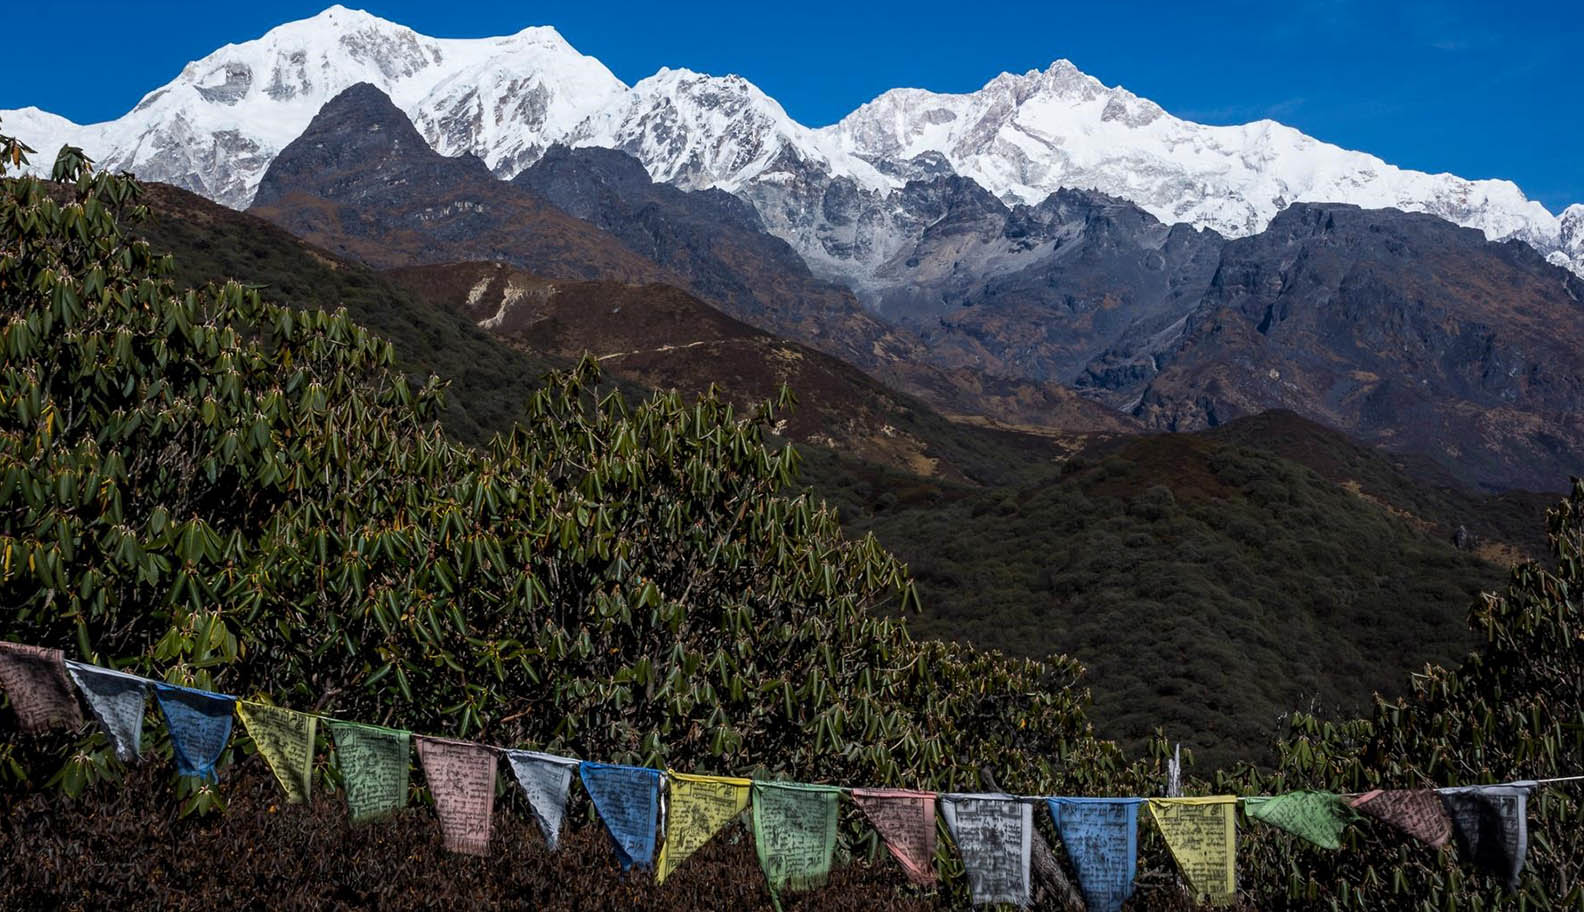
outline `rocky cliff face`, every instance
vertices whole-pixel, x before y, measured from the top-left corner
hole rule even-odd
[[[1425,214],[1321,204],[1294,204],[1257,235],[1231,240],[1181,224],[1168,227],[1130,203],[1089,191],[1060,190],[1035,206],[1007,205],[969,179],[954,176],[907,183],[893,222],[911,221],[916,237],[873,271],[863,294],[878,313],[919,335],[924,360],[941,369],[981,371],[1024,381],[1057,381],[1158,429],[1196,430],[1271,408],[1286,408],[1400,452],[1426,453],[1465,481],[1496,487],[1558,488],[1583,468],[1584,421],[1584,283],[1519,242],[1491,243],[1480,233]]]
[[[1198,429],[1273,407],[1290,408],[1392,450],[1427,453],[1464,479],[1495,487],[1557,488],[1584,467],[1584,302],[1584,280],[1549,265],[1526,244],[1488,242],[1478,233],[1423,215],[1348,206],[1301,204],[1282,212],[1265,233],[1226,244],[1215,277],[1170,350],[1158,356],[1160,371],[1145,381],[1094,371],[1089,384],[1128,396],[1141,389],[1134,413],[1153,426],[1169,429]]]

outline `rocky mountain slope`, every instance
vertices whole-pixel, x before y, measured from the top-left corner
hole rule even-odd
[[[1182,224],[1167,226],[1131,203],[1091,191],[1061,190],[1034,206],[1008,205],[967,177],[939,176],[906,183],[893,219],[910,223],[911,240],[871,273],[865,295],[877,313],[918,334],[925,361],[945,369],[980,370],[1007,378],[1064,383],[1157,429],[1194,431],[1271,408],[1287,408],[1398,452],[1428,454],[1470,484],[1555,490],[1584,469],[1584,282],[1519,242],[1490,243],[1482,234],[1425,214],[1306,203],[1290,205],[1262,233],[1231,239]]]
[[[75,143],[107,164],[185,187],[236,207],[248,205],[266,166],[332,96],[362,81],[387,91],[434,148],[446,155],[473,153],[500,176],[513,177],[555,142],[616,148],[632,153],[657,179],[691,189],[718,187],[753,201],[771,231],[791,243],[819,274],[856,283],[895,253],[900,243],[890,219],[907,179],[955,174],[972,179],[1000,199],[1034,205],[1062,187],[1096,190],[1129,200],[1168,224],[1183,222],[1233,237],[1258,232],[1278,211],[1298,201],[1342,202],[1426,212],[1483,230],[1489,238],[1519,237],[1570,268],[1584,269],[1584,239],[1508,181],[1472,181],[1399,169],[1365,153],[1344,150],[1269,120],[1235,126],[1207,126],[1180,119],[1120,87],[1107,87],[1062,59],[1042,71],[1000,75],[975,92],[950,95],[909,88],[888,91],[831,126],[815,129],[800,124],[746,79],[666,69],[627,88],[596,60],[577,53],[551,28],[534,28],[496,39],[434,39],[366,13],[334,5],[313,18],[281,25],[258,39],[227,46],[192,64],[118,120],[84,127],[34,108],[0,112],[0,118],[48,162],[62,142]]]
[[[1152,357],[1159,371],[1146,379],[1135,359],[1098,363],[1084,380],[1113,399],[1137,401],[1131,411],[1153,427],[1194,430],[1273,408],[1288,408],[1394,451],[1429,455],[1467,481],[1493,487],[1558,490],[1584,469],[1584,280],[1546,264],[1535,250],[1519,243],[1489,243],[1480,234],[1429,216],[1340,205],[1299,204],[1284,210],[1264,233],[1226,244],[1215,278],[1168,351]]]
[[[422,145],[409,121],[377,88],[360,83],[330,101],[299,138],[282,151],[260,182],[259,203],[250,210],[325,248],[380,268],[474,261],[503,262],[550,279],[601,279],[684,288],[745,322],[842,359],[951,415],[1044,432],[1123,431],[1138,427],[1135,421],[1053,382],[933,365],[915,333],[875,318],[846,289],[814,278],[785,243],[761,231],[750,207],[719,191],[688,192],[650,182],[635,161],[616,151],[561,151],[512,182],[495,180],[475,157],[443,157]],[[566,214],[540,192],[589,217],[589,222]]]

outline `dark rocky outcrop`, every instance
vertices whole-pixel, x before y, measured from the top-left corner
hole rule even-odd
[[[1479,233],[1431,216],[1334,204],[1296,204],[1279,215],[1265,233],[1227,244],[1211,287],[1187,318],[1180,338],[1142,390],[1136,413],[1154,427],[1193,430],[1276,407],[1289,408],[1394,451],[1425,453],[1463,480],[1498,488],[1559,489],[1584,466],[1584,280],[1545,262],[1532,248],[1517,242],[1490,243]]]
[[[614,237],[583,220],[572,217],[527,189],[497,181],[479,158],[469,155],[448,158],[432,150],[406,117],[380,89],[365,83],[348,88],[325,105],[302,135],[281,151],[264,175],[251,211],[322,247],[381,268],[484,257],[506,259],[547,276],[644,282],[679,281],[674,274],[633,252]]]
[[[1231,241],[1184,225],[1166,226],[1129,203],[1092,192],[1063,190],[1034,207],[1006,207],[970,180],[951,177],[909,184],[901,197],[922,225],[917,240],[881,267],[865,295],[880,312],[919,333],[932,364],[1031,381],[1056,380],[1160,430],[1196,430],[1271,408],[1289,409],[1400,453],[1425,453],[1465,482],[1500,488],[1561,489],[1584,465],[1584,283],[1523,243],[1489,243],[1480,232],[1427,215],[1326,204],[1294,204],[1260,234]]]

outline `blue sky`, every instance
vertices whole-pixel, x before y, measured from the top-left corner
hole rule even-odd
[[[1022,72],[1064,57],[1108,84],[1121,84],[1180,116],[1209,123],[1235,123],[1269,116],[1339,145],[1369,151],[1402,166],[1475,178],[1507,177],[1554,211],[1584,199],[1584,20],[1577,3],[1405,3],[1316,0],[1199,3],[1051,2],[952,3],[804,0],[798,3],[623,3],[616,0],[540,0],[536,3],[389,0],[343,1],[434,36],[469,37],[510,33],[528,25],[552,24],[578,49],[599,58],[629,84],[667,64],[713,73],[741,73],[783,103],[792,116],[809,125],[827,124],[887,88],[913,85],[941,91],[972,91],[1003,70]],[[32,104],[85,123],[120,116],[146,92],[174,77],[184,63],[229,42],[251,39],[282,21],[313,15],[330,2],[216,4],[160,2],[129,4],[84,0],[59,13],[35,2],[6,12],[11,34],[49,34],[54,39],[12,42],[0,56],[0,109]]]

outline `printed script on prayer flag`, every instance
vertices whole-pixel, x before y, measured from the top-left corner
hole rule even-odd
[[[747,806],[751,783],[749,779],[681,774],[668,771],[667,776],[671,781],[666,832],[658,863],[657,880],[662,883],[683,861],[710,840],[716,832],[743,812]]]
[[[410,733],[378,726],[331,720],[329,724],[336,748],[338,765],[343,782],[350,818],[355,823],[369,821],[386,815],[405,806],[408,798]]]
[[[805,890],[825,885],[836,842],[839,791],[836,787],[755,781],[753,785],[752,816],[756,851],[766,876],[774,906],[780,910],[780,892],[784,890]]]
[[[73,729],[81,727],[83,721],[80,708],[67,676],[62,651],[0,641],[0,683],[9,698],[21,730],[34,735],[58,727]]]
[[[213,782],[218,780],[214,767],[226,748],[231,732],[236,699],[226,695],[157,682],[154,686],[156,701],[167,723],[180,775],[201,777]]]
[[[1032,827],[1032,809],[1029,804],[1007,796],[987,795],[942,795],[941,800],[942,813],[963,860],[970,884],[970,890],[975,903],[1008,903],[1026,907],[1030,898],[1029,873]]]
[[[580,777],[615,847],[619,863],[624,870],[633,866],[648,867],[653,861],[658,820],[660,772],[653,769],[596,763],[587,760],[579,765]]]
[[[1236,838],[1235,817],[1236,798],[1231,795],[1202,798],[1149,799],[1151,813],[1181,871],[1198,896],[1216,905],[1230,904],[1236,896],[1235,851]]]
[[[901,864],[910,880],[922,886],[931,886],[937,881],[933,861],[936,845],[936,793],[891,789],[854,789],[851,794],[852,799],[879,834],[891,855]]]
[[[1050,798],[1048,802],[1063,845],[1076,870],[1088,912],[1118,912],[1133,892],[1137,863],[1137,815],[1142,799]]]
[[[151,682],[141,677],[101,667],[66,661],[67,670],[88,704],[91,711],[113,745],[118,757],[124,762],[133,762],[140,754],[147,693]]]
[[[242,701],[237,706],[237,712],[260,754],[266,759],[286,794],[289,803],[303,803],[307,801],[311,785],[317,717],[272,705]]]
[[[1454,835],[1462,858],[1488,873],[1501,877],[1510,890],[1518,888],[1527,850],[1527,797],[1535,783],[1522,782],[1501,785],[1452,788],[1439,790],[1452,823]]]
[[[1252,818],[1277,827],[1302,838],[1317,846],[1330,849],[1340,849],[1341,835],[1352,816],[1347,804],[1335,793],[1316,791],[1298,791],[1276,796],[1249,797],[1243,800],[1245,812]]]
[[[1426,789],[1409,790],[1377,790],[1366,793],[1353,800],[1352,807],[1362,813],[1386,823],[1436,848],[1445,845],[1451,835],[1452,825],[1442,801],[1435,791]]]
[[[439,818],[445,848],[449,851],[478,855],[488,855],[498,756],[492,748],[469,742],[418,736],[413,739]]]
[[[528,800],[530,809],[550,849],[554,851],[558,844],[559,831],[564,817],[572,775],[578,766],[578,761],[554,755],[522,750],[509,750],[506,755],[515,777]]]

